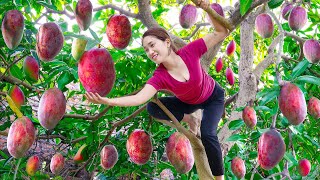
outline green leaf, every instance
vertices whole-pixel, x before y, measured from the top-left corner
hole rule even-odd
[[[52,61],[50,62],[46,62],[44,66],[48,66],[47,65],[51,67],[60,66],[66,66],[68,65],[64,62],[62,61]]]
[[[66,85],[72,81],[72,80],[68,71],[63,72],[60,76],[59,76],[57,80],[58,86],[59,89],[62,90],[64,89],[65,85]]]
[[[96,33],[90,28],[89,29],[89,30],[91,34],[96,41],[100,42],[100,40]]]
[[[97,21],[98,21],[103,11],[98,11],[94,16],[92,20],[92,24],[93,24]]]
[[[243,135],[237,134],[235,134],[231,136],[226,140],[229,141],[233,141],[244,140],[246,137]]]
[[[10,69],[10,71],[11,75],[21,80],[23,79],[23,73],[21,72],[23,72],[15,63]]]
[[[251,135],[251,139],[254,140],[258,140],[259,137],[260,139],[261,134],[258,130],[257,132],[253,132]]]
[[[73,37],[81,39],[84,39],[89,41],[91,41],[89,40],[94,41],[94,39],[87,37],[86,36],[73,33],[69,32],[64,32],[64,36],[67,38],[68,37]]]
[[[42,1],[38,1],[36,2],[46,7],[55,11],[59,11],[58,10],[54,5],[50,4],[46,3],[48,2]]]
[[[294,166],[299,164],[298,163],[298,162],[292,154],[288,152],[285,152],[284,158],[289,161],[292,162]]]
[[[309,75],[305,75],[303,76],[299,76],[298,79],[297,77],[295,81],[299,82],[303,82],[313,84],[320,86],[320,78]]]
[[[262,111],[270,112],[271,110],[269,107],[265,106],[257,106],[253,108],[257,111],[261,110]]]
[[[11,122],[9,120],[7,121],[1,125],[0,126],[0,131],[2,131],[6,129],[11,126]]]
[[[7,56],[2,50],[1,48],[0,50],[0,55],[4,58],[5,62],[7,60]]]
[[[255,151],[251,151],[249,154],[249,158],[251,159],[255,159],[257,157],[258,153]]]
[[[17,6],[23,6],[21,2],[21,0],[14,0],[13,3]]]
[[[59,25],[62,31],[62,32],[66,32],[68,28],[68,26],[67,22],[61,22],[57,25]]]
[[[277,97],[279,93],[279,91],[277,90],[273,90],[275,91],[272,91],[267,94],[261,99],[260,104],[261,105],[263,105],[271,101]]]
[[[56,145],[58,145],[61,141],[61,139],[59,138],[55,138]]]
[[[240,128],[244,123],[245,122],[241,119],[239,120],[235,120],[230,122],[228,126],[230,130],[236,130]]]
[[[272,9],[279,7],[283,2],[285,0],[270,0],[268,3],[269,8]]]
[[[316,142],[316,141],[306,134],[303,134],[303,135],[307,140],[311,142],[314,147],[318,147],[315,149],[319,149],[320,147],[319,143]]]
[[[76,33],[79,33],[80,31],[80,29],[78,25],[76,24],[72,26],[72,31]]]
[[[0,156],[1,156],[6,159],[10,157],[9,156],[1,150],[0,151]]]
[[[251,6],[253,0],[240,0],[240,13],[242,16],[248,11]]]
[[[292,79],[294,79],[298,76],[304,72],[306,72],[304,71],[308,68],[309,62],[310,61],[304,60],[300,62],[299,62],[297,66],[293,69],[292,75]]]

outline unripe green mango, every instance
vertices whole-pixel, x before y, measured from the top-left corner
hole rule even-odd
[[[72,44],[72,55],[74,59],[79,60],[84,52],[86,47],[87,42],[88,41],[84,39],[80,39],[76,38],[76,40],[75,38]]]

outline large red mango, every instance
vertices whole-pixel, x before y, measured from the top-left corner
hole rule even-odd
[[[244,161],[239,157],[236,157],[232,160],[231,165],[231,169],[234,175],[239,179],[243,178],[244,177],[246,173],[246,169]]]
[[[113,15],[109,20],[107,26],[106,32],[108,39],[112,45],[114,47],[118,49],[123,49],[127,47],[131,39],[132,32],[131,31],[131,25],[129,19],[124,15]]]
[[[255,24],[255,28],[258,34],[263,38],[268,38],[272,36],[274,29],[274,27],[272,19],[269,14],[263,13],[256,17]]]
[[[308,159],[302,159],[300,160],[299,161],[298,166],[298,170],[300,175],[303,176],[303,177],[308,175],[311,169],[311,164]]]
[[[320,117],[320,101],[319,99],[315,97],[311,97],[309,100],[308,104],[307,109],[310,115],[317,119],[319,119]]]
[[[290,124],[294,125],[298,125],[304,121],[307,114],[307,107],[304,95],[302,91],[301,91],[299,87],[291,83],[287,82],[286,84],[281,87],[281,89],[279,97],[279,106],[282,113],[288,120]]]
[[[2,21],[2,24],[1,29],[2,33],[5,43],[9,49],[15,49],[20,43],[22,39],[24,28],[24,18],[20,11],[16,10],[9,10],[5,15]]]
[[[75,14],[76,19],[78,26],[79,24],[80,29],[84,31],[88,29],[91,23],[92,17],[92,13],[93,9],[92,2],[91,4],[90,0],[79,0],[76,5]]]
[[[20,158],[23,157],[32,145],[35,139],[35,130],[34,126],[32,122],[28,117],[22,116],[14,121],[10,127],[8,134],[7,141],[7,148],[9,152],[12,156],[16,158]]]
[[[48,130],[56,128],[55,127],[63,117],[65,113],[66,109],[66,100],[64,95],[60,89],[56,88],[51,88],[46,91],[45,92],[42,96],[39,103],[38,114],[38,118],[40,122],[41,126],[42,126]]]
[[[103,168],[103,169],[108,170],[114,167],[118,160],[118,153],[116,147],[112,145],[108,145],[104,146],[100,153],[100,163]]]
[[[286,150],[286,147],[284,142],[280,133],[274,129],[271,129],[262,134],[263,135],[259,138],[258,145],[258,162],[262,169],[269,170],[276,166],[281,160],[283,157]]]
[[[289,15],[291,11],[294,6],[290,3],[284,3],[282,7],[281,14],[282,14],[282,18],[286,20],[288,20]]]
[[[84,87],[87,92],[92,92],[97,93],[101,96],[106,96],[111,90],[114,84],[115,80],[115,69],[113,60],[110,54],[106,49],[100,48],[96,48],[88,51],[83,54],[79,62],[78,69],[78,73],[80,81]]]
[[[52,61],[56,55],[58,55],[61,50],[63,46],[64,41],[64,37],[60,28],[56,23],[50,22],[51,23],[46,23],[41,26],[36,36],[36,42],[37,40],[36,46],[36,50],[38,55],[41,60],[46,61]]]
[[[318,41],[314,39],[310,39],[306,41],[305,41],[303,45],[303,53],[307,60],[312,63],[318,63],[320,60],[320,45],[319,41]]]
[[[126,148],[131,160],[136,164],[141,165],[145,164],[150,159],[152,152],[152,145],[150,137],[144,130],[136,129],[130,134],[126,144]]]
[[[224,14],[223,9],[221,5],[217,3],[214,3],[210,4],[210,7],[217,12],[220,16],[224,17]],[[206,16],[210,24],[213,25],[213,24],[208,14]]]
[[[180,13],[179,18],[180,25],[184,28],[187,29],[193,26],[195,23],[197,19],[197,8],[194,6],[190,4],[184,5]]]
[[[257,119],[256,112],[253,107],[247,106],[243,109],[242,116],[243,120],[248,127],[252,129],[253,129],[257,122]]]
[[[189,139],[183,134],[179,132],[174,132],[169,138],[166,144],[166,153],[170,162],[175,168],[178,172],[183,174],[189,172],[192,168],[194,164],[194,158],[192,148]]]
[[[308,16],[306,11],[303,7],[297,6],[293,8],[292,7],[291,13],[290,13],[288,21],[289,25],[290,28],[295,31],[301,30],[305,25],[306,24],[308,19],[307,16]]]
[[[65,163],[65,158],[61,155],[63,154],[57,153],[51,158],[50,165],[50,169],[52,173],[56,175],[59,174],[64,167]]]

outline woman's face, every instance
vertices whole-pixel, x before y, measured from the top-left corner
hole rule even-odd
[[[164,41],[160,40],[153,36],[145,36],[142,43],[143,45],[143,47],[149,59],[158,64],[162,63],[168,55],[170,53],[168,53],[170,45],[169,40]]]

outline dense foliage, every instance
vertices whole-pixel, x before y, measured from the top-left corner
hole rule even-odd
[[[35,178],[45,178],[54,177],[49,168],[51,158],[57,151],[65,157],[66,163],[64,170],[56,179],[97,176],[101,179],[116,179],[120,177],[145,179],[158,178],[164,169],[170,168],[177,179],[198,179],[196,167],[186,174],[179,174],[168,161],[165,155],[165,146],[169,136],[177,130],[154,120],[144,110],[137,114],[131,115],[142,107],[110,107],[88,103],[83,96],[85,90],[78,78],[78,61],[71,56],[72,41],[76,38],[87,39],[86,51],[98,46],[108,49],[115,64],[116,78],[113,88],[107,97],[117,97],[132,93],[140,89],[151,76],[156,66],[153,62],[149,61],[143,49],[140,45],[143,32],[154,24],[146,22],[143,16],[134,16],[141,12],[138,7],[142,4],[149,6],[146,0],[106,1],[98,0],[98,5],[94,6],[92,22],[88,30],[81,31],[75,20],[74,11],[77,1],[65,0],[38,1],[34,0],[0,0],[0,20],[4,18],[6,12],[13,9],[19,10],[25,19],[25,27],[21,43],[14,49],[9,49],[4,42],[4,38],[0,35],[0,140],[1,144],[0,155],[0,179],[27,179],[26,166],[28,158],[33,155],[39,155],[42,163],[41,169],[36,173]],[[222,43],[220,49],[214,58],[209,59],[208,73],[226,90],[226,97],[231,103],[226,104],[226,112],[218,128],[226,127],[234,132],[232,136],[226,137],[227,141],[236,143],[230,148],[224,150],[225,179],[236,179],[231,170],[231,160],[239,155],[245,162],[246,172],[245,179],[259,179],[266,178],[287,169],[292,179],[302,179],[297,168],[299,159],[308,159],[311,164],[311,170],[307,177],[309,179],[319,178],[320,170],[319,120],[308,114],[303,123],[292,126],[280,112],[278,100],[280,88],[275,69],[280,72],[282,80],[290,81],[301,89],[307,103],[312,96],[320,98],[320,70],[319,63],[310,63],[303,55],[301,42],[312,38],[319,40],[320,36],[319,29],[320,18],[319,14],[320,0],[306,0],[297,2],[307,10],[308,22],[302,30],[292,32],[287,21],[280,17],[282,0],[265,1],[281,23],[283,30],[290,33],[285,34],[282,52],[278,52],[280,47],[271,50],[282,57],[276,69],[277,56],[273,56],[274,62],[264,69],[259,81],[255,98],[253,102],[257,115],[257,125],[252,129],[248,128],[241,118],[230,119],[230,113],[242,112],[245,105],[237,106],[233,97],[241,90],[239,72],[240,57],[245,57],[241,50],[240,27],[236,27]],[[6,94],[14,84],[18,84],[25,96],[25,103],[21,107],[22,114],[30,119],[37,130],[37,139],[25,156],[19,159],[12,157],[8,152],[6,145],[7,132],[17,115],[8,105]],[[189,29],[182,29],[179,24],[172,24],[170,16],[177,16],[183,5],[171,0],[160,1],[150,0],[152,18],[161,26],[188,42],[198,38],[213,30],[209,23],[203,24],[207,19],[203,10],[198,9],[199,17],[197,23]],[[286,151],[280,163],[270,170],[265,170],[257,166],[257,144],[260,136],[270,128],[274,115],[276,115],[275,127],[281,134],[286,145]],[[47,130],[40,125],[37,113],[40,98],[45,91],[55,86],[64,93],[67,101],[67,110],[65,116],[53,130]],[[36,35],[40,26],[46,22],[54,22],[59,25],[64,36],[63,48],[53,61],[47,62],[40,60],[36,52]],[[132,36],[129,46],[121,50],[112,47],[106,36],[106,29],[109,18],[120,11],[130,18]],[[144,129],[151,137],[153,152],[148,162],[143,165],[136,165],[130,159],[126,149],[127,137],[136,129]],[[271,52],[268,49],[281,32],[275,22],[275,31],[271,37],[263,39],[254,31],[253,69],[259,66]],[[119,158],[113,169],[105,170],[100,166],[100,155],[101,145],[113,144],[119,153]],[[34,82],[27,78],[23,70],[23,61],[26,56],[33,56],[40,65],[40,79]],[[86,150],[90,160],[76,165],[73,158],[83,144],[87,145]],[[256,2],[240,0],[240,5],[228,8],[239,8],[242,15],[253,12],[259,8],[249,9]],[[236,50],[233,56],[226,56],[225,52],[230,40],[236,41]],[[230,85],[225,75],[227,67],[230,67],[235,75],[235,85]],[[223,56],[223,68],[218,74],[215,69],[215,60]],[[44,153],[36,149],[42,143],[47,143],[50,148],[43,149]],[[119,126],[114,126],[117,122],[129,119]],[[235,11],[225,11],[226,18]],[[159,97],[165,94],[159,92]],[[193,3],[188,1],[183,4]],[[280,179],[281,175],[274,178]],[[96,118],[91,117],[100,114]]]

